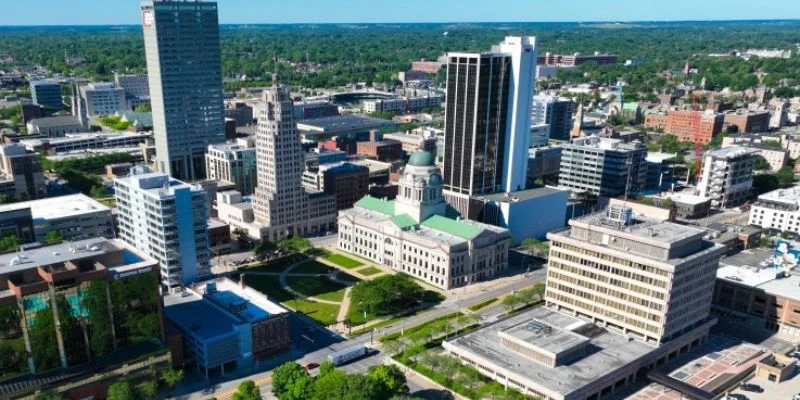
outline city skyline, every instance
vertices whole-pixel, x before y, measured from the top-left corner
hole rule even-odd
[[[378,6],[365,0],[350,0],[348,8],[321,0],[304,0],[288,3],[254,5],[242,0],[226,0],[219,3],[221,24],[296,23],[328,23],[499,22],[586,22],[609,21],[686,21],[799,19],[800,13],[791,0],[778,0],[769,7],[754,8],[744,0],[732,0],[723,8],[711,0],[677,0],[672,2],[638,7],[639,3],[632,0],[622,0],[612,9],[588,0],[577,0],[567,7],[556,4],[539,4],[522,0],[510,0],[505,8],[476,0],[461,0],[456,4],[455,0],[446,0],[434,3],[410,0],[407,7],[396,9],[386,5]],[[0,26],[55,25],[139,25],[139,5],[135,2],[92,2],[85,0],[66,2],[44,0],[36,13],[29,13],[26,5],[19,3],[5,4],[5,12],[0,18]]]

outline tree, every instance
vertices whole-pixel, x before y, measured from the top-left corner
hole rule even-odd
[[[144,103],[136,106],[134,109],[135,112],[151,112],[152,110],[151,104],[149,103]]]
[[[792,169],[788,167],[784,167],[776,172],[775,176],[777,179],[779,187],[788,187],[792,185],[794,181],[794,173]]]
[[[308,371],[295,362],[287,362],[278,367],[273,371],[272,378],[272,391],[275,396],[282,400],[291,399],[295,399],[294,394],[299,393],[304,393],[309,389],[305,386],[310,386]]]
[[[254,248],[253,251],[254,256],[260,259],[270,258],[273,253],[278,250],[278,246],[273,242],[265,239]]]
[[[137,397],[141,400],[148,400],[153,399],[158,395],[158,390],[156,382],[152,381],[145,381],[135,386],[135,390]]]
[[[107,396],[107,400],[135,400],[134,394],[129,385],[127,381],[118,381],[111,384],[108,389]]]
[[[0,251],[6,252],[9,251],[16,251],[20,244],[19,238],[14,234],[5,236],[0,239]]]
[[[756,195],[762,194],[778,189],[780,186],[779,181],[776,175],[770,174],[760,174],[753,177],[753,188]]]
[[[306,238],[299,236],[295,235],[289,238],[281,240],[277,244],[278,247],[286,251],[290,251],[301,252],[306,250],[312,247],[310,240]]]
[[[232,400],[261,400],[261,395],[259,387],[251,380],[247,380],[240,383],[237,391],[232,396]]]
[[[45,244],[51,245],[56,244],[61,242],[65,239],[64,238],[63,234],[59,231],[49,231],[45,236]]]
[[[502,303],[506,309],[507,311],[511,311],[515,309],[522,301],[519,295],[515,293],[511,293],[504,298]]]
[[[319,367],[318,377],[321,377],[326,375],[332,372],[336,369],[336,367],[334,363],[328,360],[327,360],[323,362],[322,362]]]
[[[92,186],[90,190],[90,197],[95,198],[95,199],[107,197],[107,192],[104,186]]]
[[[181,381],[184,377],[184,371],[180,369],[169,368],[165,368],[161,373],[161,380],[164,381],[167,386],[171,389]]]
[[[759,155],[758,154],[755,158],[754,166],[754,170],[765,170],[770,169],[770,165],[768,161],[763,156]]]
[[[368,376],[382,387],[382,391],[381,398],[387,398],[395,395],[399,395],[404,393],[407,382],[405,376],[396,365],[380,365],[376,366],[370,367],[368,371]]]

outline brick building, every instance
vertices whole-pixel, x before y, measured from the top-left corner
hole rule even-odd
[[[724,120],[723,127],[730,132],[760,132],[769,130],[770,114],[768,111],[751,111],[744,109],[740,109],[735,111],[729,111],[724,114]]]
[[[402,152],[402,143],[395,140],[380,140],[378,141],[366,141],[357,143],[357,153],[365,156],[368,158],[386,162],[400,159]]]
[[[700,129],[700,134],[703,144],[709,143],[714,137],[720,133],[723,127],[724,119],[724,115],[720,113],[715,113],[712,111],[708,111],[701,113],[696,111],[672,110],[667,115],[667,125],[664,132],[676,135],[680,141],[694,142],[696,133],[696,125],[699,119]]]

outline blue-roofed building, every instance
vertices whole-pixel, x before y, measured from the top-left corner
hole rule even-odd
[[[183,336],[184,350],[197,367],[208,374],[209,370],[219,369],[223,374],[226,367],[250,367],[254,361],[287,350],[290,344],[289,314],[286,309],[268,300],[263,294],[227,279],[199,283],[183,292],[171,294],[165,297],[165,317]]]

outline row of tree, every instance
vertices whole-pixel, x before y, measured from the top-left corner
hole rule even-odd
[[[272,375],[272,392],[280,400],[378,400],[399,399],[408,392],[405,375],[394,365],[382,365],[370,367],[366,375],[358,374],[348,374],[342,370],[336,369],[333,363],[326,361],[319,366],[319,372],[317,376],[311,376],[306,369],[294,362],[288,362],[275,369]],[[253,385],[248,384],[244,392],[252,395],[244,395],[238,398],[233,397],[237,400],[255,400],[261,398],[254,395]]]

